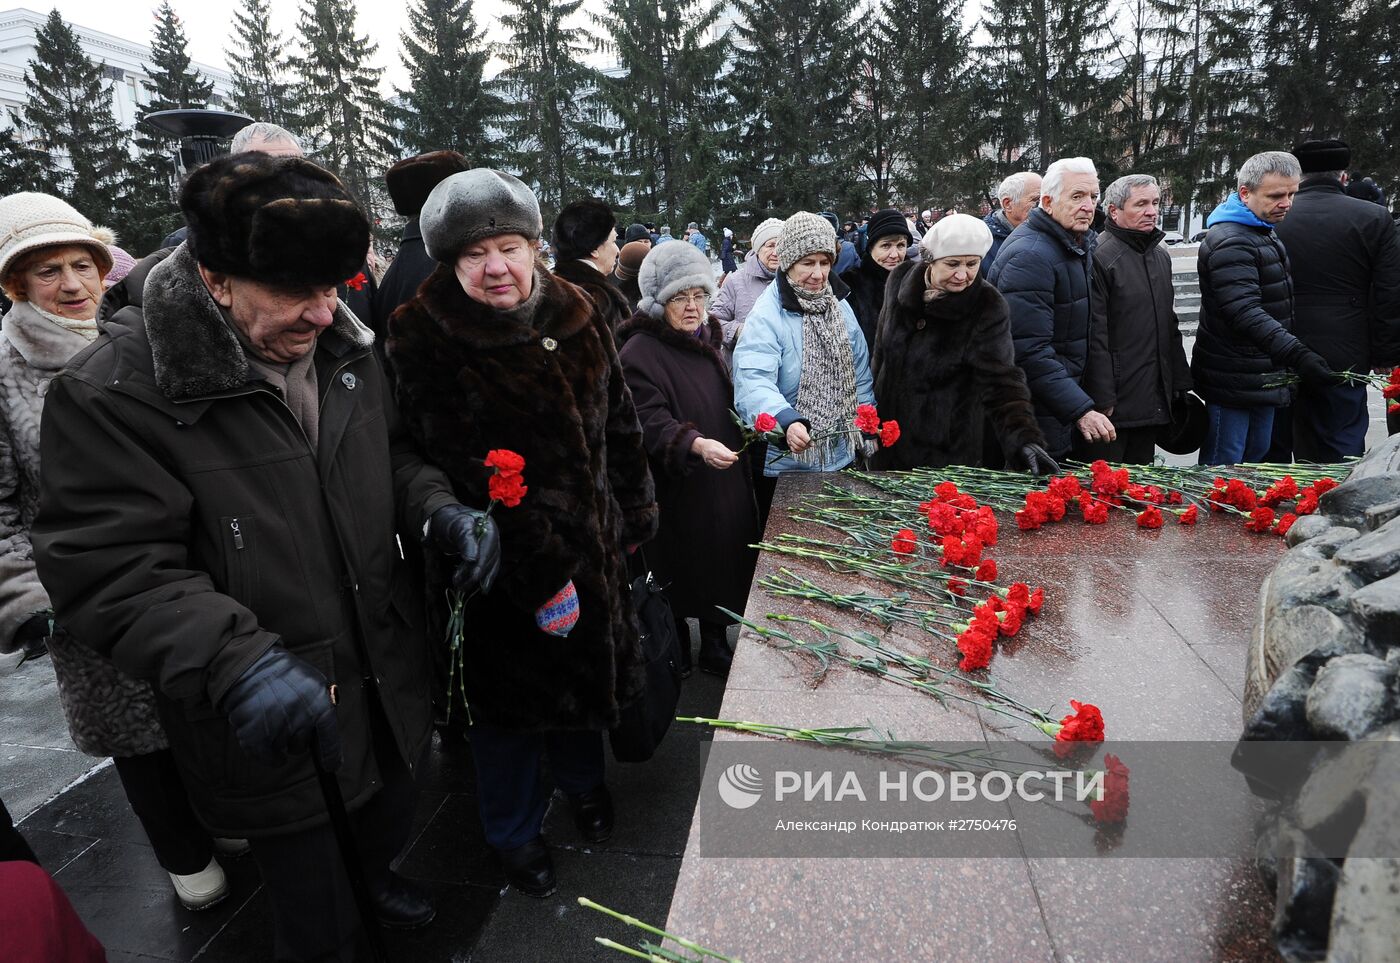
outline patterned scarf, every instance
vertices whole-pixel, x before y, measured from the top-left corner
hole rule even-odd
[[[856,408],[856,389],[852,349],[844,318],[829,282],[818,292],[809,292],[796,285],[791,285],[803,315],[803,348],[799,388],[796,408],[810,420],[814,435],[852,426]],[[845,440],[840,434],[823,440],[794,458],[818,464]]]

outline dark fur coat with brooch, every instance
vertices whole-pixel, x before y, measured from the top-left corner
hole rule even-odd
[[[637,624],[630,600],[624,549],[651,539],[659,517],[641,431],[610,334],[593,301],[581,289],[537,269],[534,283],[545,285],[532,322],[516,320],[468,297],[450,268],[439,266],[413,299],[393,314],[387,347],[404,419],[426,457],[446,471],[463,503],[483,508],[489,503],[486,455],[493,449],[511,449],[524,457],[527,494],[516,508],[495,507],[492,515],[500,529],[503,555],[500,576],[491,591],[471,598],[466,609],[465,687],[473,718],[516,729],[611,728],[620,710],[642,690],[643,671]],[[580,621],[566,638],[552,637],[536,628],[533,612],[572,579],[579,595]],[[451,568],[430,551],[429,580],[443,579]],[[445,586],[436,584],[436,598],[444,598]]]
[[[1029,444],[1044,445],[1023,372],[1015,364],[1007,304],[998,291],[979,277],[967,290],[931,301],[924,301],[926,263],[906,262],[893,269],[871,352],[875,394],[882,419],[899,421],[901,440],[877,454],[875,464],[880,470],[984,464],[984,433],[989,427],[1009,467],[1021,467],[1020,447]]]

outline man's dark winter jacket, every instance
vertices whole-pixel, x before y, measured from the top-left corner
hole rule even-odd
[[[314,358],[321,397],[316,449],[277,391],[251,369],[239,341],[201,281],[186,245],[144,260],[103,302],[102,335],[49,386],[42,430],[44,490],[33,539],[38,567],[62,625],[125,671],[153,682],[164,727],[195,810],[214,835],[238,837],[291,831],[321,823],[327,815],[310,759],[303,753],[275,766],[256,762],[242,752],[219,704],[234,680],[272,645],[281,644],[314,666],[338,687],[337,717],[345,757],[337,779],[352,809],[383,785],[372,747],[370,721],[376,699],[404,761],[418,761],[429,736],[430,696],[420,594],[406,577],[395,538],[415,544],[430,513],[454,500],[446,476],[422,462],[400,425],[367,329],[338,309],[333,325],[318,337]]]
[[[1087,355],[1091,322],[1090,299],[1093,252],[1097,236],[1091,231],[1079,237],[1066,230],[1043,209],[1037,208],[1007,237],[987,277],[1008,303],[1017,364],[1023,369],[1035,406],[1036,415],[1051,455],[1057,458],[1070,452],[1074,422],[1095,407],[1094,400],[1081,385]]]
[[[883,469],[983,464],[984,426],[988,422],[1009,465],[1021,466],[1020,447],[1031,443],[1044,446],[1022,370],[1015,365],[1006,302],[994,287],[979,278],[965,291],[924,302],[926,264],[906,261],[890,272],[889,296],[879,322],[878,345],[874,351],[875,392],[883,419],[898,421],[902,432],[898,443],[877,453],[874,465]]]
[[[861,255],[859,264],[840,275],[840,280],[850,288],[845,300],[852,309],[873,355],[876,344],[876,328],[884,303],[887,283],[892,273],[874,262],[868,250]]]
[[[1198,251],[1198,274],[1202,298],[1198,334],[1190,363],[1196,392],[1207,402],[1234,408],[1289,405],[1292,390],[1284,384],[1285,370],[1297,363],[1307,349],[1290,332],[1293,322],[1293,289],[1287,253],[1272,229],[1244,220],[1217,219],[1218,210],[1212,213],[1208,232]],[[1237,211],[1245,206],[1233,197],[1220,207],[1227,209],[1226,217],[1247,217]]]
[[[1093,327],[1084,385],[1101,412],[1113,408],[1112,421],[1119,429],[1170,424],[1172,399],[1191,387],[1191,377],[1174,308],[1171,256],[1161,244],[1163,231],[1128,231],[1111,224],[1101,236],[1094,254]]]
[[[980,271],[985,278],[989,272],[991,266],[995,261],[1006,238],[1010,236],[1013,228],[1001,210],[994,210],[983,218],[992,234],[993,240],[992,245],[983,259]]]
[[[524,457],[527,494],[518,506],[492,512],[501,533],[502,563],[496,586],[466,602],[466,692],[473,719],[517,729],[604,729],[616,725],[620,708],[642,691],[643,663],[623,549],[650,541],[656,529],[657,509],[641,429],[606,322],[584,291],[537,268],[534,283],[544,286],[532,322],[516,319],[469,298],[450,267],[440,265],[412,300],[392,316],[387,349],[405,422],[425,454],[446,472],[464,504],[487,505],[490,471],[483,462],[492,449],[510,449]],[[578,593],[580,621],[566,638],[551,636],[538,629],[533,613],[572,580]],[[450,573],[429,571],[430,582],[437,582]]]
[[[385,273],[374,295],[372,311],[373,317],[372,325],[380,344],[386,336],[389,318],[396,309],[414,296],[424,280],[435,270],[438,262],[427,254],[417,217],[406,222],[397,255]]]
[[[607,324],[608,330],[615,336],[619,327],[631,317],[632,311],[626,296],[613,281],[590,264],[578,259],[563,259],[557,263],[553,271],[554,275],[582,289],[595,303]]]
[[[1288,215],[1275,230],[1287,250],[1292,271],[1295,298],[1293,334],[1337,370],[1400,365],[1400,236],[1383,206],[1346,195],[1337,179],[1321,175],[1304,180]]]

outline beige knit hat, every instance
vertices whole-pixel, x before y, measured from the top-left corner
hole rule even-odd
[[[112,268],[112,258],[105,243],[96,236],[92,224],[81,214],[60,198],[41,193],[22,192],[0,198],[0,283],[5,280],[17,259],[29,251],[50,246],[77,244],[89,247],[104,276]]]
[[[931,262],[943,257],[958,256],[972,256],[985,257],[992,244],[993,239],[990,229],[982,219],[966,214],[957,213],[941,218],[924,236],[920,244],[923,261]]]
[[[834,261],[837,252],[835,231],[829,221],[819,215],[799,210],[785,221],[779,238],[778,251],[780,269],[785,272],[801,259],[815,253],[828,253]]]
[[[759,224],[753,232],[751,239],[751,246],[753,250],[760,250],[767,241],[778,237],[781,233],[784,223],[782,219],[774,217],[770,217]]]

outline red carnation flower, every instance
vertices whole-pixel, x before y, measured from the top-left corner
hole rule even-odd
[[[760,413],[755,420],[754,427],[755,431],[761,434],[767,433],[775,429],[778,424],[777,420],[772,414],[766,413]]]
[[[525,466],[525,459],[516,452],[505,449],[496,449],[490,451],[486,457],[485,464],[503,474],[521,474]]]
[[[1382,388],[1383,399],[1391,399],[1400,398],[1400,384],[1391,383]]]
[[[1327,477],[1323,477],[1314,482],[1310,487],[1318,497],[1339,486],[1339,482],[1334,479]]]
[[[1038,529],[1042,523],[1033,513],[1023,509],[1015,512],[1015,518],[1019,529],[1026,531]]]
[[[1027,606],[1029,612],[1034,615],[1038,615],[1043,607],[1045,597],[1044,588],[1038,587],[1031,591]]]
[[[354,277],[348,279],[344,282],[347,288],[359,291],[363,289],[367,282],[367,276],[362,272],[358,272]]]
[[[984,624],[974,623],[959,635],[956,644],[961,656],[959,669],[966,672],[985,668],[990,662],[996,630],[990,629]]]
[[[878,434],[880,429],[880,421],[876,407],[869,404],[862,404],[857,407],[854,425],[860,431],[865,434]]]
[[[1293,513],[1285,513],[1278,521],[1273,530],[1274,533],[1280,536],[1286,535],[1288,531],[1297,520],[1298,516]]]
[[[900,436],[900,429],[897,421],[894,420],[884,421],[879,430],[880,440],[880,446],[887,448],[891,446],[897,442]]]
[[[1081,510],[1084,520],[1088,524],[1105,524],[1108,519],[1108,504],[1095,499],[1087,494],[1080,497]]]
[[[891,547],[894,552],[901,555],[912,555],[917,549],[917,537],[913,531],[906,528],[898,531],[892,540]]]
[[[1071,475],[1052,478],[1047,486],[1050,493],[1067,501],[1078,497],[1084,491],[1078,477]]]
[[[1163,523],[1163,518],[1159,509],[1154,505],[1149,505],[1146,509],[1137,516],[1137,523],[1138,527],[1146,529],[1157,529],[1162,527]]]
[[[986,559],[980,563],[976,570],[975,579],[981,582],[994,582],[997,577],[997,566],[995,560],[991,559]]]
[[[959,494],[959,491],[955,483],[947,481],[937,484],[934,490],[937,498],[947,500]]]
[[[494,501],[498,501],[507,508],[513,508],[518,506],[529,489],[522,482],[521,476],[517,474],[497,473],[488,480],[488,495]]]
[[[1292,499],[1297,497],[1299,493],[1299,488],[1292,476],[1286,475],[1268,488],[1260,500],[1264,505],[1273,506],[1283,501]]]
[[[1198,519],[1198,506],[1192,505],[1178,515],[1178,523],[1182,525],[1195,525]]]
[[[1400,413],[1400,402],[1391,402],[1387,407],[1387,414],[1395,414]]]
[[[1275,514],[1273,509],[1265,506],[1259,506],[1252,511],[1249,519],[1244,526],[1248,530],[1256,532],[1267,532],[1275,522]]]
[[[1070,705],[1074,712],[1061,719],[1055,737],[1058,742],[1102,742],[1104,737],[1105,727],[1101,712],[1096,706],[1070,699]]]
[[[1174,490],[1167,493],[1166,503],[1169,505],[1179,505],[1183,503],[1183,494],[1179,491]]]
[[[1116,825],[1124,822],[1129,808],[1129,768],[1117,757],[1111,753],[1105,755],[1105,772],[1103,796],[1098,800],[1088,803],[1094,820],[1101,825]]]
[[[1298,516],[1312,514],[1318,509],[1318,498],[1315,492],[1308,488],[1298,500],[1295,506],[1295,512]]]
[[[965,595],[969,584],[967,580],[957,577],[953,577],[948,580],[947,585],[949,591],[954,594],[960,596]]]

